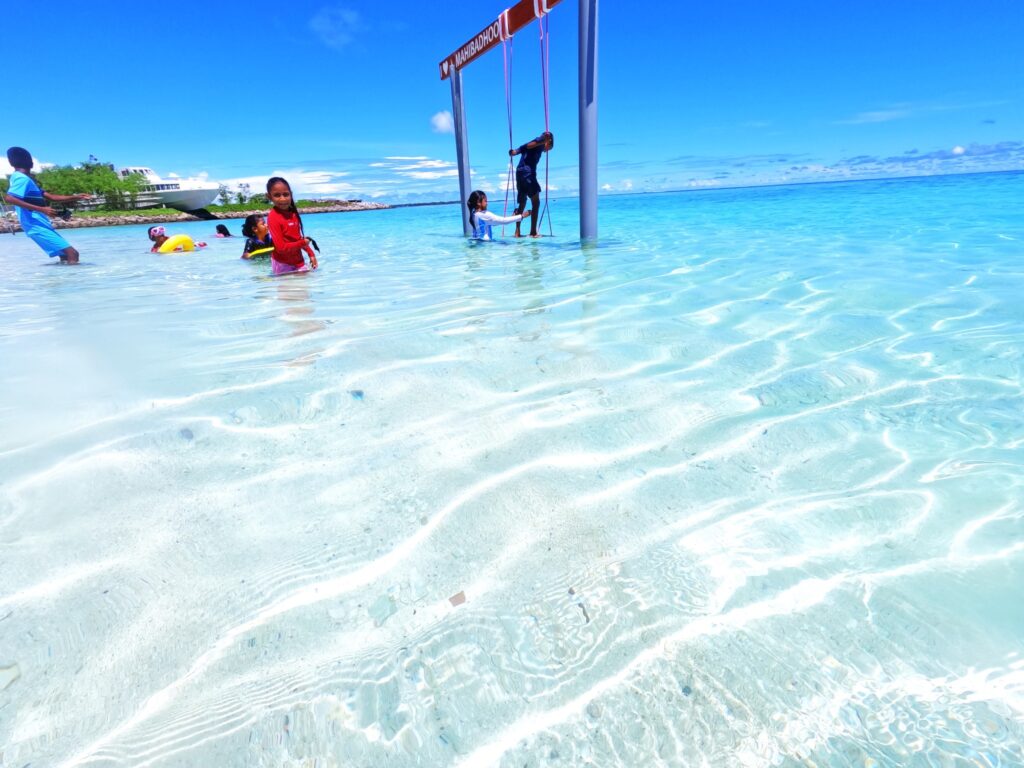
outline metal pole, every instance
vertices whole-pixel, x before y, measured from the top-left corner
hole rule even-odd
[[[468,139],[462,90],[462,78],[460,70],[456,69],[450,75],[452,91],[452,100],[460,192],[460,208],[462,212],[464,235],[468,237],[472,234],[466,202],[471,191],[471,182],[468,146]]]
[[[598,28],[598,0],[579,0],[579,176],[580,198],[580,236],[583,241],[597,240],[598,224],[597,134],[598,120],[597,80],[598,58],[597,38]]]

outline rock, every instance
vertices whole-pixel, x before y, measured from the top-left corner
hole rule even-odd
[[[4,690],[14,683],[21,676],[21,672],[19,664],[15,663],[7,667],[0,667],[0,691]]]
[[[397,610],[397,606],[393,598],[389,595],[382,595],[373,604],[369,609],[369,614],[374,620],[376,626],[382,626]]]

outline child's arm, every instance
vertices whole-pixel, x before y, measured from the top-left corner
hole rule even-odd
[[[303,250],[308,254],[311,268],[316,270],[318,267],[318,262],[313,249],[309,244],[309,239],[304,237],[304,241]]]
[[[499,216],[489,211],[477,211],[476,218],[487,222],[493,225],[501,225],[515,223],[523,220],[531,215],[530,211],[520,214],[515,214],[507,217]]]
[[[86,193],[82,193],[70,195],[60,195],[44,192],[43,195],[46,199],[56,202],[66,202],[78,200],[89,200],[93,195]]]
[[[509,156],[511,157],[528,150],[546,145],[546,141],[532,140],[518,148],[509,150]]]
[[[14,206],[41,213],[47,216],[54,216],[55,212],[53,208],[48,206],[38,206],[27,202],[18,197],[8,193],[4,196],[7,203]]]

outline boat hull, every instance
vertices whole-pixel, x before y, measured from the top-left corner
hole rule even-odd
[[[195,189],[163,190],[155,192],[140,192],[136,201],[136,208],[168,207],[184,211],[197,210],[211,204],[220,192],[216,187],[212,189]]]

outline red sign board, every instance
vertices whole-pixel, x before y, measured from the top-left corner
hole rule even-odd
[[[442,80],[448,78],[453,71],[462,68],[530,23],[547,13],[562,0],[521,0],[517,4],[507,9],[492,23],[439,63],[439,72]]]

